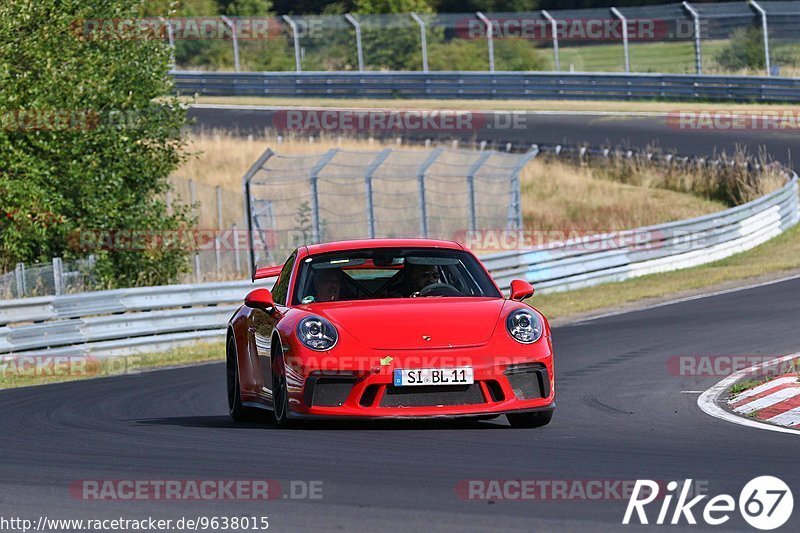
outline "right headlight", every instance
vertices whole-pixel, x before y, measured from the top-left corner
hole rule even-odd
[[[541,321],[536,314],[525,309],[520,309],[513,312],[507,317],[506,324],[508,333],[517,341],[524,344],[530,344],[538,341],[542,335],[544,327]]]
[[[300,321],[297,328],[297,335],[302,344],[311,349],[317,351],[325,351],[330,349],[335,345],[338,340],[338,333],[332,323],[322,317],[316,316],[309,316]]]

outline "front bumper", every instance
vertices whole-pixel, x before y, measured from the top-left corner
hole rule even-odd
[[[524,347],[525,352],[506,357],[486,355],[486,347],[461,348],[435,352],[396,353],[389,364],[381,364],[381,353],[354,358],[328,358],[324,361],[299,357],[287,357],[287,382],[289,390],[290,418],[338,418],[383,419],[496,416],[509,413],[553,410],[555,405],[555,386],[550,338],[538,347]],[[396,387],[393,383],[393,371],[397,368],[450,368],[462,366],[473,367],[474,385],[445,385],[410,387]]]

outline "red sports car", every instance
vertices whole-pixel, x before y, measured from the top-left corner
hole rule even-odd
[[[512,426],[535,427],[549,423],[554,407],[554,373],[552,343],[548,323],[542,314],[521,301],[535,292],[527,281],[512,281],[510,299],[506,299],[477,257],[457,243],[422,239],[377,239],[308,245],[295,250],[283,266],[258,269],[253,280],[278,276],[271,292],[265,288],[253,289],[229,322],[227,334],[227,384],[230,415],[236,420],[252,420],[264,409],[271,412],[275,425],[284,426],[296,419],[339,418],[364,419],[453,417],[493,418],[505,414]]]

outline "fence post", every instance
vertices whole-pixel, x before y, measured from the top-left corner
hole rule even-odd
[[[309,176],[309,183],[311,194],[312,228],[312,239],[315,244],[321,241],[321,223],[319,209],[319,200],[317,187],[318,177],[321,171],[340,150],[337,148],[333,148],[324,154],[312,169]]]
[[[236,27],[230,19],[224,15],[221,15],[221,18],[231,31],[232,35],[232,42],[234,55],[235,71],[240,72],[239,50],[238,43],[238,39]]]
[[[247,241],[249,253],[248,272],[251,277],[255,274],[255,254],[253,234],[253,215],[251,189],[251,181],[257,172],[262,169],[267,160],[275,154],[271,149],[267,149],[252,166],[248,170],[242,178],[243,200],[243,210],[245,218],[245,229],[247,233]]]
[[[240,242],[238,236],[237,225],[235,222],[232,226],[232,231],[233,235],[232,242],[234,243],[234,247],[233,254],[234,252],[235,272],[238,274],[241,270],[241,261],[238,247]]]
[[[489,70],[494,73],[495,70],[494,54],[493,41],[493,28],[488,18],[481,12],[476,12],[476,16],[486,25],[487,31],[487,42],[489,62]]]
[[[477,219],[474,182],[475,175],[491,155],[496,153],[492,150],[481,152],[478,158],[469,169],[467,175],[469,210],[469,230],[474,232],[477,228]]]
[[[354,27],[356,35],[357,52],[359,69],[360,73],[364,71],[364,64],[362,42],[361,29],[360,25],[356,19],[349,13],[344,15],[345,17]]]
[[[423,67],[423,72],[428,72],[429,68],[428,67],[427,42],[426,33],[426,26],[423,20],[419,17],[417,13],[412,12],[410,15],[420,27],[420,31],[421,47]]]
[[[297,25],[293,19],[288,15],[283,15],[282,17],[292,29],[294,50],[296,67],[296,72],[302,72],[300,51],[300,47],[298,30]]]
[[[551,26],[552,38],[554,54],[554,65],[556,71],[560,71],[560,66],[559,49],[558,38],[557,34],[558,28],[556,20],[545,10],[540,11],[545,19],[549,21]]]
[[[696,71],[698,75],[702,74],[702,62],[701,39],[701,29],[699,13],[693,7],[689,2],[685,1],[682,4],[692,17],[694,23],[695,45]]]
[[[25,280],[25,276],[24,263],[21,262],[16,264],[15,270],[15,274],[17,290],[17,297],[20,298],[24,297],[26,293]]]
[[[375,225],[373,194],[372,179],[374,174],[378,168],[386,159],[391,153],[392,149],[386,148],[380,152],[367,168],[365,172],[365,183],[367,206],[367,212],[368,232],[369,238],[375,238],[376,234]]]
[[[625,70],[626,74],[630,72],[629,46],[628,33],[627,20],[617,8],[611,6],[611,12],[621,21],[622,25],[623,46],[624,52]]]
[[[421,229],[422,237],[427,238],[429,235],[429,230],[427,216],[427,210],[425,184],[425,177],[428,169],[443,152],[442,148],[435,149],[421,165],[418,170],[417,176],[420,207]]]
[[[175,43],[173,30],[171,22],[169,19],[162,19],[161,20],[166,22],[168,41],[170,48],[170,52],[171,72],[176,70]]]
[[[532,146],[530,150],[517,162],[512,171],[511,175],[512,179],[511,204],[509,208],[508,223],[509,229],[523,229],[523,217],[521,205],[521,187],[519,175],[521,171],[527,163],[538,155],[540,149],[536,146]]]
[[[750,0],[750,4],[761,16],[765,58],[766,76],[771,77],[771,66],[769,48],[769,43],[767,19],[767,12],[754,0]]]
[[[61,258],[54,257],[52,261],[53,267],[54,292],[56,296],[63,294],[63,266]]]

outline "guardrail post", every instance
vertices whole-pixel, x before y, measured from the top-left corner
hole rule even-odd
[[[475,195],[474,179],[477,172],[494,152],[493,150],[481,152],[478,158],[469,169],[467,175],[469,210],[469,230],[474,232],[477,228],[477,217]]]
[[[495,71],[493,40],[493,28],[488,18],[481,12],[477,12],[476,15],[486,26],[487,30],[487,41],[489,64],[489,69],[491,73]]]
[[[243,197],[243,210],[245,217],[245,229],[247,233],[247,243],[249,252],[248,273],[252,277],[255,271],[255,251],[253,235],[253,215],[251,187],[251,181],[257,172],[262,169],[267,160],[275,154],[271,149],[267,149],[245,174],[242,179]]]
[[[421,47],[423,67],[423,72],[428,72],[429,68],[428,67],[427,42],[426,33],[426,26],[424,22],[416,13],[412,12],[410,15],[420,27],[420,31]]]
[[[24,263],[21,262],[16,264],[15,271],[15,275],[17,290],[17,298],[23,298],[26,294],[25,269]]]
[[[283,15],[282,17],[292,29],[294,51],[295,57],[296,68],[296,72],[302,72],[301,62],[300,47],[299,37],[297,25],[293,19],[288,15]]]
[[[701,29],[699,13],[697,11],[689,2],[685,1],[682,4],[692,17],[694,25],[695,49],[696,71],[698,75],[702,75],[702,62],[701,39]]]
[[[367,168],[365,172],[365,183],[367,206],[367,212],[368,232],[369,238],[375,238],[376,234],[375,225],[374,206],[372,180],[374,174],[377,168],[386,160],[393,150],[386,148],[380,152]]]
[[[624,52],[625,70],[626,74],[630,72],[629,43],[628,36],[627,20],[617,8],[611,6],[611,12],[620,20],[622,25],[623,46]]]
[[[771,66],[769,48],[769,43],[767,19],[767,12],[754,0],[750,0],[750,4],[761,16],[764,47],[765,58],[766,76],[771,77]]]
[[[340,149],[334,147],[323,155],[311,171],[309,177],[309,183],[311,195],[312,227],[312,239],[315,244],[321,241],[321,223],[319,209],[319,201],[317,185],[319,173],[333,158]]]
[[[421,236],[425,238],[429,237],[429,232],[426,197],[425,182],[426,173],[429,168],[444,151],[442,148],[438,148],[432,151],[426,160],[421,164],[417,172],[418,190],[420,205],[420,216],[421,220],[420,224],[421,232]]]
[[[238,44],[238,39],[237,32],[236,28],[234,24],[229,18],[222,14],[221,18],[231,31],[232,35],[232,40],[234,56],[235,69],[236,73],[240,71],[239,51]]]
[[[52,261],[53,269],[54,290],[54,294],[57,296],[63,294],[63,267],[62,258],[54,257]]]
[[[554,56],[554,66],[556,71],[560,71],[560,60],[559,56],[558,31],[557,21],[545,10],[542,10],[541,12],[544,18],[550,22],[551,27],[552,37]]]
[[[344,15],[345,17],[354,27],[356,35],[357,52],[359,69],[360,73],[364,71],[364,64],[362,42],[361,29],[360,25],[356,19],[349,13]]]
[[[523,229],[523,217],[521,205],[521,187],[519,175],[521,171],[527,163],[538,155],[540,149],[536,146],[532,146],[530,150],[517,162],[512,170],[511,177],[511,204],[509,208],[508,223],[509,229]]]

